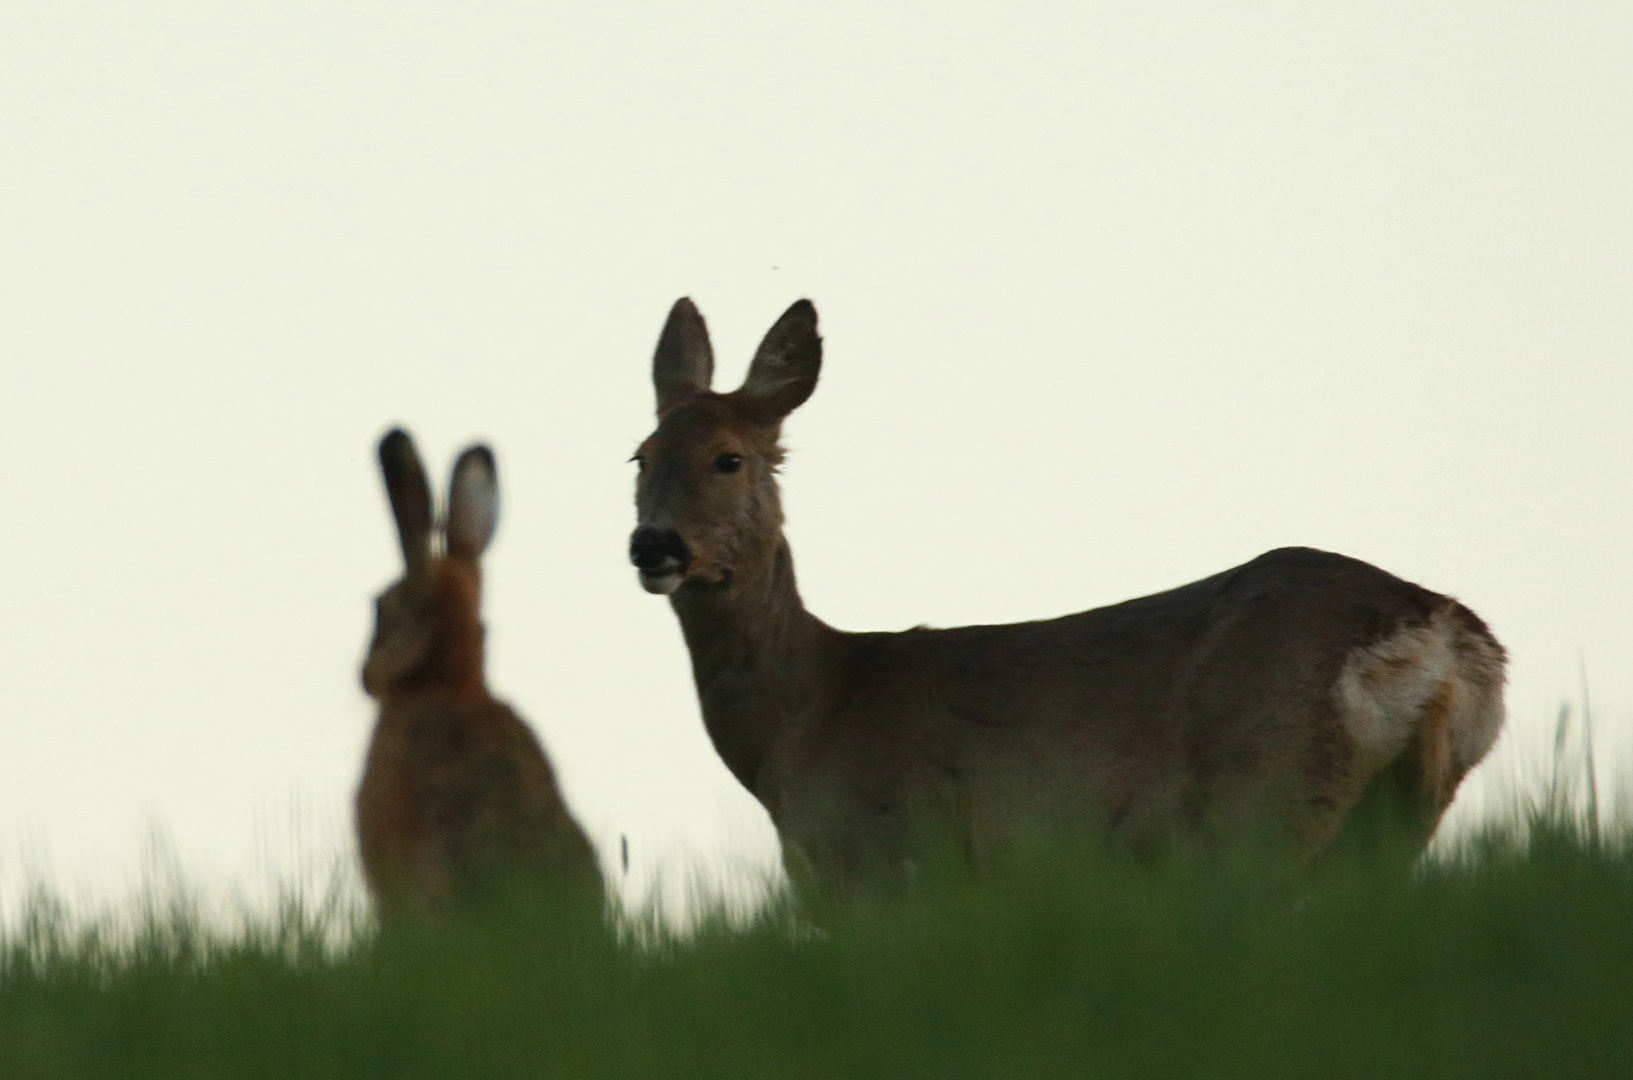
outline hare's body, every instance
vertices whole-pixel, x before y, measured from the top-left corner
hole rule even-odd
[[[383,709],[374,733],[356,802],[359,843],[365,874],[372,893],[379,898],[409,896],[433,910],[494,878],[530,868],[557,876],[583,874],[594,867],[594,852],[557,793],[553,772],[532,732],[509,707],[495,700],[460,702],[421,699]]]
[[[383,916],[389,919],[406,909],[427,913],[479,897],[494,886],[568,885],[599,893],[601,886],[594,849],[562,801],[552,768],[534,734],[510,708],[487,692],[483,671],[479,559],[496,521],[497,490],[491,454],[481,447],[468,450],[456,465],[450,498],[445,553],[434,555],[429,487],[407,435],[393,431],[381,444],[381,458],[404,549],[407,574],[379,598],[376,632],[364,670],[364,686],[380,701],[380,710],[356,800],[356,825],[365,878]]]

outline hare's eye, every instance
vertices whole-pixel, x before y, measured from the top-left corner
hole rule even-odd
[[[733,453],[722,453],[714,460],[715,468],[722,473],[734,473],[738,471],[742,462],[741,455]]]

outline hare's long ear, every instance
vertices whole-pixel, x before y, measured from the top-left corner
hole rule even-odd
[[[496,527],[498,508],[498,487],[495,457],[486,445],[473,445],[464,451],[455,463],[450,488],[449,507],[446,533],[449,554],[474,560],[480,556],[489,543]]]
[[[755,354],[743,386],[730,395],[743,411],[765,424],[779,421],[808,399],[815,388],[820,370],[822,355],[821,339],[817,331],[817,313],[810,300],[802,299],[793,304],[770,329]]]
[[[410,572],[423,566],[430,555],[432,520],[431,496],[427,477],[411,438],[402,429],[393,429],[380,441],[379,458],[407,566]]]
[[[690,298],[681,298],[673,305],[659,340],[653,362],[653,378],[656,395],[657,412],[660,416],[684,399],[709,390],[712,381],[713,355],[706,324]]]

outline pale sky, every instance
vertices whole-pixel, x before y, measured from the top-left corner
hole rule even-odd
[[[1633,306],[1633,7],[1625,3],[606,4],[0,2],[0,502],[7,516],[0,635],[0,895],[37,870],[81,897],[115,897],[136,877],[147,835],[162,833],[188,876],[218,890],[304,874],[350,849],[350,805],[373,715],[357,677],[376,592],[401,569],[372,448],[388,425],[407,424],[440,481],[463,443],[485,438],[498,454],[504,510],[486,569],[490,681],[540,732],[575,810],[610,862],[627,834],[639,889],[651,875],[750,873],[775,863],[775,834],[707,744],[675,618],[626,566],[634,447],[651,427],[650,354],[670,302],[690,294],[711,323],[723,386],[735,385],[759,336],[794,298],[816,301],[827,348],[822,384],[786,427],[785,506],[803,594],[818,616],[850,630],[1050,617],[1177,585],[1289,543],[1339,550],[1466,601],[1511,650],[1510,729],[1453,814],[1464,824],[1503,800],[1491,791],[1544,775],[1555,713],[1588,673],[1604,784],[1633,773]]]

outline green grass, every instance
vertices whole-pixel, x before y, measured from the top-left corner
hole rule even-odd
[[[291,902],[278,917],[233,933],[210,929],[186,904],[140,911],[134,930],[72,928],[63,910],[41,899],[0,948],[0,1077],[716,1077],[1624,1077],[1633,1073],[1633,848],[1547,815],[1488,833],[1409,873],[1345,863],[1306,873],[1251,853],[1139,861],[1107,851],[1042,849],[977,882],[960,873],[924,871],[910,889],[795,912],[785,897],[745,920],[717,911],[683,933],[650,916],[588,925],[530,904],[382,937],[338,908],[311,911]]]

